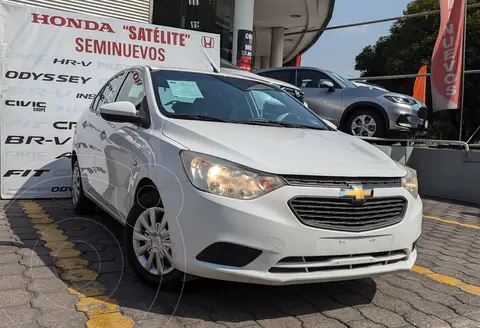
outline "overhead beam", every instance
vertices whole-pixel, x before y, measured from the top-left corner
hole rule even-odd
[[[386,22],[393,21],[401,19],[406,19],[422,17],[426,17],[430,15],[436,15],[440,14],[440,10],[433,10],[435,11],[430,11],[412,14],[382,19],[355,23],[350,24],[340,25],[315,29],[305,30],[294,32],[285,33],[285,36],[296,35],[307,33],[313,33],[322,32],[328,30],[340,29],[345,28],[374,24]],[[466,5],[468,10],[473,9],[480,8],[480,3],[475,4]]]

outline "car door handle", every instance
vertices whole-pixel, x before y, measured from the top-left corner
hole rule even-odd
[[[138,164],[138,163],[135,158],[132,158],[132,165],[135,166]]]

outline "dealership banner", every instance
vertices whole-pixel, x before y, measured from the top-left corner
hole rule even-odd
[[[23,198],[45,198],[70,197],[71,174],[70,157],[72,138],[76,122],[81,113],[88,108],[95,95],[106,81],[123,68],[145,64],[155,68],[179,68],[211,71],[220,67],[220,39],[218,35],[106,18],[8,3],[0,1],[0,90],[1,142],[0,149],[1,195],[2,199]]]
[[[236,66],[247,71],[251,71],[252,61],[253,39],[253,32],[250,30],[238,29],[237,47],[237,51]]]
[[[462,69],[463,61],[463,42],[465,11],[465,0],[440,0],[441,18],[439,34],[434,49],[432,57],[431,74],[431,79],[433,110],[436,111],[450,109],[457,109],[461,108]]]

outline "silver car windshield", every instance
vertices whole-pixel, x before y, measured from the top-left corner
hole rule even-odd
[[[359,87],[349,80],[341,76],[336,73],[329,71],[330,74],[345,88],[356,88]]]
[[[282,127],[291,127],[330,130],[324,122],[312,112],[290,96],[279,89],[259,81],[214,74],[167,70],[152,71],[152,79],[159,108],[164,115],[173,118],[214,121],[242,124],[268,125]]]

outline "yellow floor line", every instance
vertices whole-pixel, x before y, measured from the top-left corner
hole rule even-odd
[[[78,297],[79,301],[76,305],[77,310],[85,313],[88,318],[86,325],[87,328],[129,328],[134,326],[134,321],[129,317],[122,314],[115,300],[111,299],[106,296],[107,288],[96,280],[97,276],[96,272],[88,268],[88,262],[80,257],[82,253],[76,249],[74,244],[68,241],[68,237],[64,235],[61,229],[50,217],[39,204],[33,201],[20,201],[20,205],[29,219],[33,226],[41,236],[40,239],[45,241],[45,247],[50,250],[50,255],[55,258],[55,265],[64,271],[61,278],[69,284],[68,292]]]
[[[473,229],[480,230],[480,226],[472,224],[468,224],[459,222],[457,221],[444,219],[432,216],[428,216],[424,215],[424,218],[429,219],[436,220],[442,222],[460,226]]]
[[[480,296],[480,287],[473,285],[467,284],[458,279],[444,275],[435,273],[427,268],[415,265],[413,266],[412,271],[426,276],[431,279],[441,283],[456,287],[462,290],[467,293],[475,295]]]

